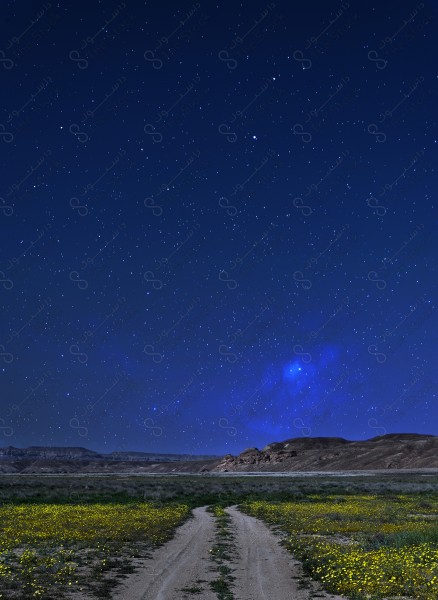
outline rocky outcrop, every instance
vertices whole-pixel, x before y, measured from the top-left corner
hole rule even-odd
[[[304,471],[329,471],[438,468],[438,437],[429,435],[411,434],[390,434],[362,441],[350,441],[343,438],[328,437],[312,438],[295,438],[280,442],[270,443],[261,450],[250,448],[236,456],[226,455],[213,470],[226,472],[267,471],[273,472]]]

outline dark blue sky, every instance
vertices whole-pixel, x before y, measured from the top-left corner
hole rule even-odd
[[[246,447],[298,436],[341,436],[356,440],[390,432],[438,433],[437,380],[437,130],[436,7],[434,2],[234,2],[5,2],[2,8],[0,67],[2,93],[0,121],[1,180],[0,199],[0,445],[80,445],[101,451],[124,450],[206,453],[238,452]]]

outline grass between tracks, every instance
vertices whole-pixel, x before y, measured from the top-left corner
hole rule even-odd
[[[211,588],[216,594],[219,600],[234,600],[234,595],[232,591],[232,583],[234,579],[230,565],[235,550],[234,541],[234,536],[230,529],[231,518],[221,505],[215,505],[209,509],[213,512],[216,519],[216,530],[215,543],[210,550],[211,557],[215,562],[217,567],[218,577],[210,583]]]

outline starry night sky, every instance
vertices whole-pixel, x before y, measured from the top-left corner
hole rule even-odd
[[[0,198],[0,445],[73,445],[101,451],[128,450],[222,454],[292,437],[333,436],[361,439],[392,432],[438,433],[437,258],[437,14],[435,2],[263,2],[151,1],[31,2],[2,2],[0,68],[2,92],[0,120],[1,179]]]

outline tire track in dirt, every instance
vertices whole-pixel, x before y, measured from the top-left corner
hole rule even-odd
[[[181,600],[185,597],[196,597],[208,600],[217,600],[216,594],[210,589],[209,584],[215,577],[215,571],[209,556],[209,550],[212,546],[215,534],[215,524],[213,516],[206,511],[206,507],[201,507],[193,510],[193,518],[189,520],[178,529],[172,539],[154,551],[151,559],[144,561],[144,567],[119,586],[113,596],[114,600]],[[202,593],[196,595],[184,594],[183,588],[202,588]],[[196,583],[201,579],[204,583]]]
[[[242,513],[235,507],[231,507],[226,510],[232,519],[231,529],[234,533],[237,556],[231,563],[234,568],[233,575],[235,579],[232,589],[236,600],[310,600],[315,597],[319,599],[348,600],[343,597],[325,593],[318,585],[303,574],[301,563],[293,558],[291,554],[283,547],[279,543],[278,537],[260,520]]]
[[[217,595],[210,589],[210,583],[217,578],[217,571],[209,552],[215,542],[216,529],[214,516],[206,510],[207,506],[193,509],[193,517],[180,527],[170,541],[153,551],[151,558],[141,561],[139,570],[118,587],[113,596],[113,600],[181,600],[185,598],[201,598],[205,600],[217,600]],[[330,600],[348,600],[344,597],[325,593],[318,584],[304,575],[301,563],[293,558],[291,554],[280,545],[278,537],[261,521],[243,513],[234,506],[226,509],[231,518],[230,528],[233,533],[233,552],[229,564],[233,570],[231,590],[236,600],[310,600],[314,598]]]

